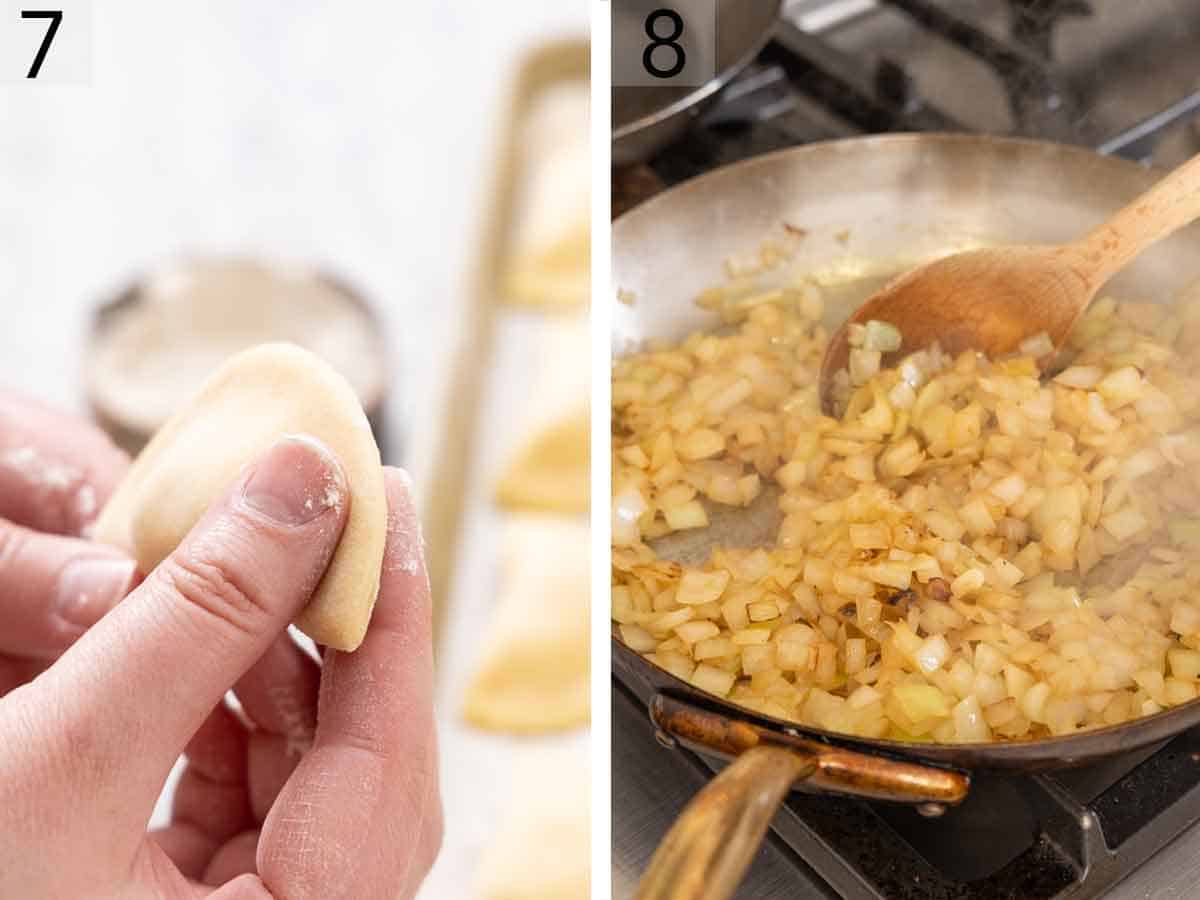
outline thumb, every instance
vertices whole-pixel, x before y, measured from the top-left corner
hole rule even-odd
[[[31,702],[52,704],[57,734],[44,736],[74,763],[86,747],[87,765],[72,764],[73,770],[90,773],[89,798],[109,809],[115,805],[144,821],[172,764],[215,705],[284,630],[316,589],[338,541],[348,513],[349,494],[342,468],[326,447],[310,437],[287,437],[259,456],[203,517],[172,555],[162,562],[129,597],[79,640],[44,676]]]
[[[129,592],[137,580],[136,562],[113,550],[79,539],[53,536],[30,530],[0,519],[0,624],[0,653],[25,658],[54,659]]]

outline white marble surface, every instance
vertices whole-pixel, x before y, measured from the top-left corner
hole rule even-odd
[[[586,32],[587,0],[429,3],[217,2],[169,5],[130,0],[95,5],[92,84],[85,86],[0,85],[0,386],[27,391],[67,409],[84,410],[79,367],[83,329],[92,306],[141,270],[180,254],[246,252],[322,264],[352,280],[374,300],[385,321],[393,379],[388,417],[392,447],[403,437],[406,462],[424,472],[481,223],[509,77],[522,52],[543,40]],[[506,784],[494,743],[459,728],[451,702],[463,676],[444,679],[440,693],[447,808],[447,848],[422,898],[464,897],[474,861],[499,817]],[[587,745],[579,735],[566,740],[582,751]]]

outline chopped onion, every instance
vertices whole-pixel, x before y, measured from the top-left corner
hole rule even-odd
[[[1165,463],[1165,459],[1154,447],[1147,447],[1133,454],[1120,465],[1121,476],[1127,480],[1132,481],[1155,470]]]
[[[869,320],[866,324],[862,348],[868,350],[875,350],[887,353],[898,351],[902,343],[902,335],[898,328],[890,323],[878,320]]]
[[[950,648],[944,637],[940,635],[936,635],[929,638],[923,643],[914,656],[916,664],[927,674],[939,669],[945,664],[950,654]]]
[[[874,703],[881,701],[883,697],[882,693],[868,685],[862,685],[850,694],[847,698],[847,705],[853,709],[861,709]]]
[[[1027,483],[1020,473],[1015,472],[991,484],[988,489],[991,494],[1009,506],[1015,504],[1024,494],[1027,488]]]
[[[898,369],[902,382],[907,384],[915,390],[920,388],[924,383],[926,375],[922,369],[917,358],[920,354],[915,354],[903,360],[899,366]]]
[[[815,285],[765,292],[755,274],[711,301],[727,328],[614,360],[612,619],[626,643],[668,671],[762,714],[870,738],[954,742],[1029,739],[1110,725],[1196,699],[1200,691],[1200,478],[1191,470],[1200,466],[1200,362],[1193,360],[1200,327],[1200,293],[1159,318],[1127,317],[1113,300],[1099,299],[1070,337],[1071,365],[1056,374],[1041,371],[1055,349],[1047,333],[1027,338],[1018,354],[991,361],[973,352],[947,354],[934,345],[902,355],[903,335],[890,323],[874,319],[848,328],[850,359],[833,381],[841,416],[823,415],[816,371],[828,342]],[[715,505],[743,506],[766,493],[782,515],[777,535],[746,535],[715,520],[714,544],[677,531],[706,523]]]
[[[614,497],[612,511],[612,541],[619,546],[626,546],[636,543],[640,537],[637,520],[649,507],[640,491],[630,488]]]
[[[1193,681],[1200,679],[1200,652],[1181,648],[1174,648],[1167,651],[1167,656],[1173,676],[1178,679]]]
[[[1100,523],[1117,541],[1125,541],[1144,530],[1149,524],[1145,516],[1134,507],[1127,506],[1116,512],[1100,519]]]
[[[1055,347],[1053,341],[1047,332],[1042,331],[1022,341],[1019,347],[1021,353],[1037,359],[1053,354]]]
[[[642,628],[635,625],[621,624],[619,628],[623,642],[632,650],[641,653],[654,651],[659,643],[658,639]]]
[[[984,713],[976,696],[969,696],[954,707],[953,717],[957,739],[962,742],[985,742],[991,739],[991,730],[984,718]]]
[[[1068,387],[1087,390],[1096,386],[1104,375],[1103,370],[1096,366],[1071,366],[1061,372],[1053,379],[1055,383]]]
[[[971,568],[959,575],[951,584],[951,592],[954,597],[959,598],[970,595],[984,586],[986,579],[983,570]]]
[[[849,377],[852,385],[862,385],[879,373],[882,357],[881,351],[856,348],[849,353]]]
[[[902,410],[907,410],[912,408],[916,400],[916,391],[914,386],[904,379],[897,382],[889,392],[887,396],[888,402],[897,409]]]
[[[1120,427],[1121,421],[1109,412],[1100,394],[1090,391],[1087,396],[1087,411],[1089,424],[1101,431],[1106,432],[1116,431]]]
[[[693,685],[700,689],[720,697],[725,697],[732,688],[736,678],[735,674],[702,662],[696,666],[690,680]]]
[[[1141,396],[1145,384],[1141,373],[1135,366],[1126,366],[1109,373],[1097,386],[1097,390],[1114,409],[1123,405],[1134,402]]]
[[[918,723],[930,718],[941,718],[949,716],[951,711],[944,694],[933,685],[907,683],[895,686],[892,692],[902,711],[912,722]]]
[[[718,600],[730,582],[731,577],[729,571],[704,572],[696,570],[688,570],[681,578],[675,598],[676,602],[683,605],[700,605]]]

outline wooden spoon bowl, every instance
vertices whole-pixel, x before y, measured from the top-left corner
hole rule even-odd
[[[1200,155],[1192,158],[1079,241],[1058,245],[1014,245],[970,251],[945,257],[895,279],[860,306],[831,338],[821,367],[820,386],[821,403],[827,414],[834,414],[834,375],[847,368],[851,348],[848,341],[849,324],[878,320],[892,324],[902,333],[901,349],[884,357],[884,364],[937,342],[946,351],[954,354],[971,348],[995,357],[1015,351],[1025,339],[1045,332],[1058,349],[1081,314],[1105,283],[1146,248],[1200,216]]]

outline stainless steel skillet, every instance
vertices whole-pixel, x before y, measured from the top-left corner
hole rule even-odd
[[[650,339],[672,339],[717,322],[693,302],[698,293],[728,279],[725,260],[756,258],[765,241],[787,241],[793,267],[825,268],[833,261],[916,259],[968,242],[1054,242],[1082,232],[1146,188],[1157,176],[1138,166],[1073,147],[1032,141],[960,135],[892,135],[810,145],[763,156],[704,175],[651,199],[613,223],[613,285],[625,302],[614,304],[613,353],[620,356]],[[923,804],[955,803],[966,795],[971,770],[1034,771],[1070,765],[1148,745],[1200,723],[1200,700],[1118,726],[1049,739],[980,745],[941,745],[852,738],[770,719],[699,691],[654,666],[614,638],[614,667],[643,686],[661,732],[707,752],[737,758],[699,796],[668,836],[643,884],[642,897],[724,897],[732,891],[780,799],[799,781],[816,788]],[[1200,228],[1191,227],[1152,250],[1110,285],[1113,294],[1140,299],[1164,299],[1200,276]]]

